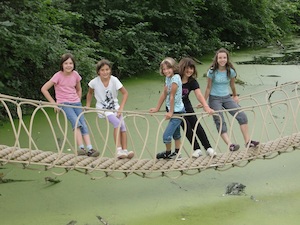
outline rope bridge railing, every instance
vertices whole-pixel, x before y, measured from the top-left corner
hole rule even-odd
[[[54,113],[53,109],[60,106],[46,102],[20,98],[0,94],[0,110],[7,118],[9,123],[5,124],[0,137],[0,162],[3,166],[8,163],[21,165],[25,168],[29,168],[50,170],[57,175],[61,175],[71,170],[92,174],[94,178],[112,177],[121,179],[133,174],[143,177],[152,178],[164,176],[174,178],[184,175],[192,175],[208,169],[214,169],[222,171],[235,167],[244,167],[250,162],[257,159],[271,159],[285,152],[290,152],[298,148],[300,144],[300,107],[299,82],[290,82],[279,86],[240,97],[241,110],[246,112],[249,123],[249,131],[251,138],[260,141],[260,146],[253,148],[247,147],[241,142],[242,138],[239,126],[234,116],[229,115],[228,111],[224,110],[230,138],[234,143],[238,143],[242,146],[240,150],[232,153],[222,141],[211,116],[198,109],[195,113],[204,129],[212,146],[218,153],[216,157],[212,157],[204,155],[198,158],[192,158],[193,149],[184,136],[186,129],[182,130],[182,142],[180,150],[183,160],[157,160],[155,157],[157,153],[166,149],[162,141],[162,135],[167,122],[164,118],[165,112],[152,114],[145,111],[124,111],[123,116],[127,127],[128,149],[135,152],[135,157],[131,159],[117,159],[116,154],[116,148],[113,136],[113,128],[106,119],[98,119],[98,113],[104,113],[92,108],[86,108],[83,112],[88,125],[93,146],[100,152],[100,157],[77,156],[76,134],[72,130],[64,112]],[[197,139],[195,132],[193,139]],[[30,109],[31,113],[25,114]]]

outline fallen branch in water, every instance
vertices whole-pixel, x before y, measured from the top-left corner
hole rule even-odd
[[[57,183],[61,182],[61,180],[57,180],[56,178],[46,177],[44,178],[46,183],[49,182],[56,184]]]
[[[96,216],[99,220],[101,222],[105,225],[109,225],[108,222],[107,222],[100,216]]]

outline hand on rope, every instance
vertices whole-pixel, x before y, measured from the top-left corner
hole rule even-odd
[[[54,107],[54,112],[57,113],[61,112],[60,111],[60,108],[57,106]]]
[[[213,109],[212,109],[207,105],[206,105],[203,107],[203,106],[200,102],[196,107],[197,109],[202,108],[204,109],[205,112],[211,115],[215,112]]]

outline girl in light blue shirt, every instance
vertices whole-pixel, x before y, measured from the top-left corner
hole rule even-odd
[[[239,101],[236,90],[235,85],[236,72],[232,64],[229,59],[229,53],[226,49],[222,48],[217,51],[210,69],[207,74],[207,87],[205,93],[205,99],[209,98],[208,102],[210,107],[216,111],[219,111],[225,109],[230,109],[229,112],[233,117],[236,113],[236,118],[239,123],[241,131],[247,147],[256,147],[260,142],[250,140],[248,129],[248,120],[246,115],[243,111],[239,111],[240,106],[238,104]],[[229,151],[234,151],[239,150],[240,146],[231,142],[228,135],[227,131],[227,127],[225,122],[224,117],[222,112],[218,112],[219,116],[215,115],[213,116],[216,126],[219,132],[221,126],[221,136],[224,141],[229,147]],[[229,87],[231,88],[232,93],[232,97],[230,96]]]
[[[166,146],[166,151],[161,152],[156,155],[156,159],[175,159],[180,160],[181,156],[179,153],[181,142],[180,125],[183,119],[171,117],[175,114],[180,114],[185,113],[185,109],[182,100],[182,83],[181,78],[179,74],[177,74],[178,68],[176,61],[172,58],[168,57],[161,62],[160,67],[160,73],[165,76],[165,85],[162,93],[160,97],[156,108],[151,108],[150,112],[154,113],[159,111],[164,101],[166,101],[166,108],[167,112],[164,119],[169,120],[168,125],[165,130],[163,136],[163,141]],[[175,150],[172,154],[171,149],[171,144],[173,138],[175,142]]]

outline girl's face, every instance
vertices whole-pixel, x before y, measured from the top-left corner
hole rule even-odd
[[[107,65],[103,65],[98,72],[98,75],[102,78],[109,78],[111,74],[111,68]]]
[[[190,77],[194,74],[195,71],[193,67],[186,67],[184,70],[184,76],[189,78]]]
[[[224,67],[226,66],[227,62],[227,54],[225,52],[221,52],[219,53],[218,53],[217,57],[217,61],[219,65],[219,66]]]
[[[67,60],[63,62],[62,66],[63,70],[63,72],[67,73],[71,73],[72,72],[74,68],[74,64],[71,58],[68,58]]]
[[[172,68],[165,64],[163,64],[162,67],[162,73],[167,77],[172,77],[174,74],[173,68]]]

